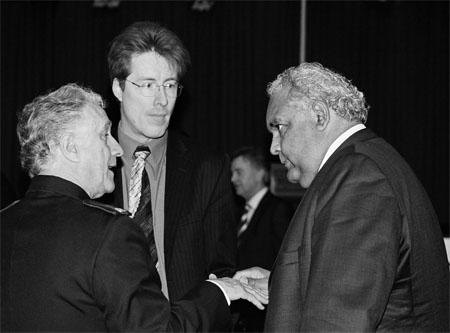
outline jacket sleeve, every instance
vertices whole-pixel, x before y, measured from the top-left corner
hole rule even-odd
[[[314,225],[312,229],[310,250],[311,254],[310,269],[300,323],[301,331],[307,332],[320,331],[355,331],[359,332],[375,331],[386,307],[395,278],[402,232],[402,220],[392,188],[387,178],[372,160],[363,156],[353,157],[346,162],[341,160],[341,168],[334,168],[327,177],[328,181],[319,191]],[[309,249],[301,249],[300,260],[303,252]]]
[[[107,328],[112,331],[145,331],[149,332],[204,331],[215,331],[226,330],[229,324],[230,316],[227,302],[220,288],[209,282],[204,282],[189,292],[180,300],[171,304],[161,292],[161,286],[158,273],[151,263],[146,240],[140,228],[134,224],[127,218],[119,218],[110,225],[98,250],[92,270],[92,291],[100,307],[104,313],[104,317]]]

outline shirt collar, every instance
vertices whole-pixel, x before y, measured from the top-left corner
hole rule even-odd
[[[365,128],[366,128],[364,124],[357,124],[349,129],[343,133],[331,144],[326,153],[322,161],[318,170],[319,171],[330,157],[344,142],[346,140],[352,135],[357,132]]]
[[[267,192],[268,191],[268,187],[264,187],[258,191],[254,196],[247,201],[247,203],[251,208],[252,210],[256,208],[259,204],[262,199]]]
[[[119,142],[123,149],[123,158],[133,161],[133,154],[137,146],[144,145],[148,146],[152,154],[149,157],[157,163],[161,160],[164,155],[165,149],[167,145],[168,132],[167,130],[162,137],[154,139],[150,139],[144,143],[139,142],[135,140],[126,134],[124,132],[121,125],[121,122],[119,122],[118,131],[118,136]]]

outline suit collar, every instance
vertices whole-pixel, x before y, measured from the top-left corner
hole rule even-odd
[[[30,194],[33,192],[51,192],[60,194],[66,196],[81,200],[90,199],[89,195],[79,186],[65,179],[56,176],[42,175],[34,177],[27,191],[26,195]]]
[[[342,145],[335,151],[337,152],[345,148],[358,142],[361,142],[373,139],[377,137],[377,135],[371,130],[367,128],[364,129],[355,133],[342,143]]]
[[[341,154],[341,153],[347,149],[351,149],[356,143],[365,141],[373,139],[378,137],[371,129],[365,128],[355,133],[348,138],[336,149],[323,166],[319,171],[318,175],[330,167],[333,163]],[[316,179],[314,179],[313,182],[314,183]],[[310,188],[313,185],[311,184]],[[316,176],[315,178],[317,178],[317,174]]]
[[[356,124],[347,130],[338,137],[336,139],[330,146],[327,151],[320,166],[319,167],[319,171],[322,167],[334,152],[351,136],[359,131],[364,129],[365,128],[364,124]]]

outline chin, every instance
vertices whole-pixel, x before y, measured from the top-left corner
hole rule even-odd
[[[105,193],[109,193],[113,192],[115,188],[115,184],[113,183],[114,184],[105,187],[105,190],[103,194]]]
[[[154,139],[159,138],[163,136],[167,130],[167,126],[161,127],[157,127],[153,126],[148,132],[148,130],[144,133],[145,137],[152,139]]]
[[[301,178],[300,172],[298,170],[294,169],[289,169],[287,173],[287,180],[292,183],[299,183]]]

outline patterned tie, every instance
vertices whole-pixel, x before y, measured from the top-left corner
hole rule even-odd
[[[151,199],[151,190],[148,175],[145,169],[145,160],[151,152],[147,146],[138,146],[134,152],[135,160],[132,167],[129,194],[129,210],[133,221],[141,227],[147,239],[151,256],[154,264],[156,265],[158,261],[156,246],[154,238]]]
[[[238,232],[237,237],[241,236],[243,232],[247,229],[249,222],[248,216],[249,212],[252,208],[247,202],[245,206],[245,211],[241,218],[240,222],[238,226]]]

